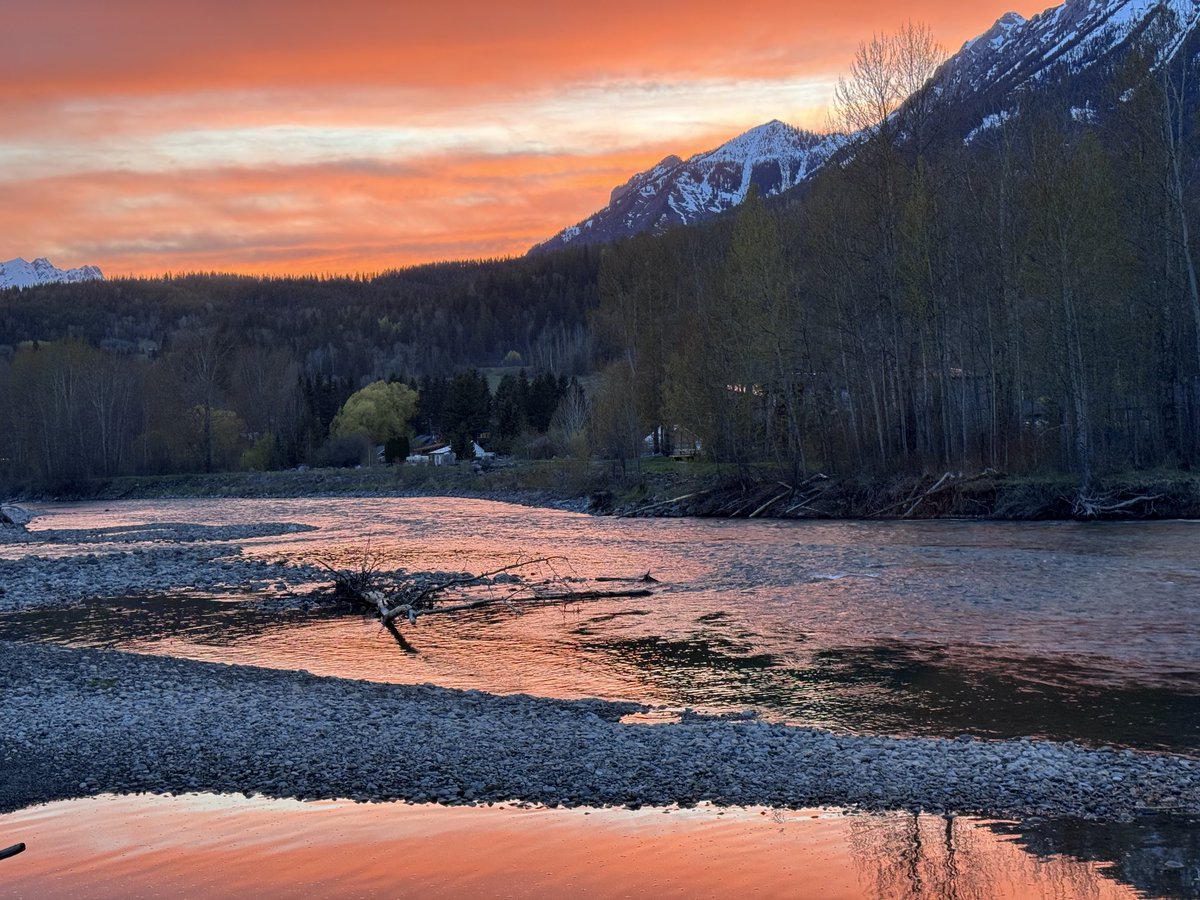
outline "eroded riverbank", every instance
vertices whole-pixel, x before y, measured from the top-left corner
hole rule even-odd
[[[873,478],[813,473],[785,476],[770,468],[742,469],[705,463],[654,458],[640,461],[619,472],[607,465],[576,460],[510,461],[489,468],[409,466],[112,477],[66,486],[49,494],[57,499],[102,501],[198,498],[427,497],[460,497],[604,515],[655,517],[826,519],[923,519],[956,518],[1020,521],[1071,520],[1145,520],[1200,518],[1200,479],[1185,470],[1096,475],[1086,492],[1070,475],[1015,476],[995,471],[881,475]],[[46,491],[25,489],[14,493],[46,498]]]

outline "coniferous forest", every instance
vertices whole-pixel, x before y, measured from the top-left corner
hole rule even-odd
[[[858,106],[864,94],[846,91],[841,111],[848,131],[862,117],[845,155],[810,184],[766,201],[754,195],[733,214],[659,235],[508,260],[438,264],[358,279],[271,279],[210,275],[58,285],[0,293],[0,481],[48,486],[97,475],[289,466],[342,460],[329,435],[334,415],[353,391],[378,380],[407,382],[420,394],[413,429],[497,434],[510,450],[515,432],[548,432],[555,411],[528,406],[529,385],[541,376],[578,438],[542,450],[624,460],[685,440],[706,458],[736,466],[873,475],[941,470],[1071,474],[1085,485],[1097,474],[1138,469],[1191,467],[1200,453],[1200,307],[1197,107],[1183,72],[1156,71],[1136,52],[1108,76],[1104,108],[1076,116],[1067,97],[1031,95],[1019,111],[966,142],[941,135],[939,120],[917,101],[881,117]],[[447,387],[474,369],[502,366],[510,381],[487,392],[486,411],[447,420]]]

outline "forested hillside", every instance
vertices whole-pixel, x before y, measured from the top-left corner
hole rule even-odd
[[[597,250],[583,248],[541,259],[437,264],[396,272],[369,279],[267,279],[214,275],[56,285],[0,292],[0,481],[50,486],[97,475],[191,471],[311,462],[358,462],[358,455],[329,445],[329,426],[342,403],[356,389],[379,379],[400,379],[431,386],[419,423],[431,428],[431,409],[446,378],[474,367],[503,365],[566,376],[583,372],[592,362],[586,314],[596,306]]]
[[[442,374],[472,365],[498,365],[510,350],[522,354],[532,366],[569,370],[587,364],[590,351],[582,334],[587,310],[595,306],[596,250],[581,249],[543,259],[447,263],[417,267],[370,278],[259,278],[218,275],[188,275],[161,279],[96,281],[0,293],[0,351],[8,355],[22,342],[78,338],[103,349],[124,354],[168,352],[179,336],[208,328],[223,331],[238,344],[288,350],[309,372],[356,378],[374,373]]]

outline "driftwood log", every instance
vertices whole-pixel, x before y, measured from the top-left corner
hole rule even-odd
[[[414,625],[421,616],[450,614],[501,605],[516,612],[524,607],[608,599],[650,596],[653,592],[648,588],[598,589],[571,586],[580,580],[561,577],[555,567],[567,564],[563,557],[519,558],[512,563],[478,574],[450,574],[440,577],[400,578],[383,575],[376,560],[368,552],[357,570],[346,571],[321,563],[333,576],[335,596],[376,617],[406,651],[413,650],[397,626],[405,621]],[[658,583],[648,571],[641,576],[629,577],[602,576],[594,580],[602,582]]]
[[[922,478],[908,496],[876,511],[870,518],[881,518],[892,517],[903,507],[903,511],[899,517],[905,519],[911,518],[928,501],[947,491],[956,490],[969,483],[984,479],[996,477],[1000,473],[990,467],[978,473],[966,476],[962,473],[946,472],[926,488],[928,477]]]
[[[1089,491],[1080,490],[1072,502],[1072,512],[1077,518],[1086,519],[1106,518],[1139,513],[1143,516],[1154,511],[1154,502],[1163,498],[1163,494],[1142,494],[1122,499],[1111,494],[1096,494]]]

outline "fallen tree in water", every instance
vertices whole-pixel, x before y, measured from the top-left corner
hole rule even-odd
[[[465,573],[410,576],[403,572],[384,572],[378,559],[368,549],[357,568],[349,571],[336,568],[324,562],[319,563],[332,574],[334,596],[377,618],[407,651],[412,649],[398,630],[397,623],[415,624],[421,616],[464,612],[492,606],[503,606],[517,613],[527,607],[615,598],[645,597],[653,593],[649,588],[605,589],[588,589],[583,579],[561,575],[558,569],[569,566],[564,557],[519,557],[511,563],[477,574]],[[629,579],[606,576],[597,577],[596,582],[630,581],[642,584],[657,582],[648,573]]]

